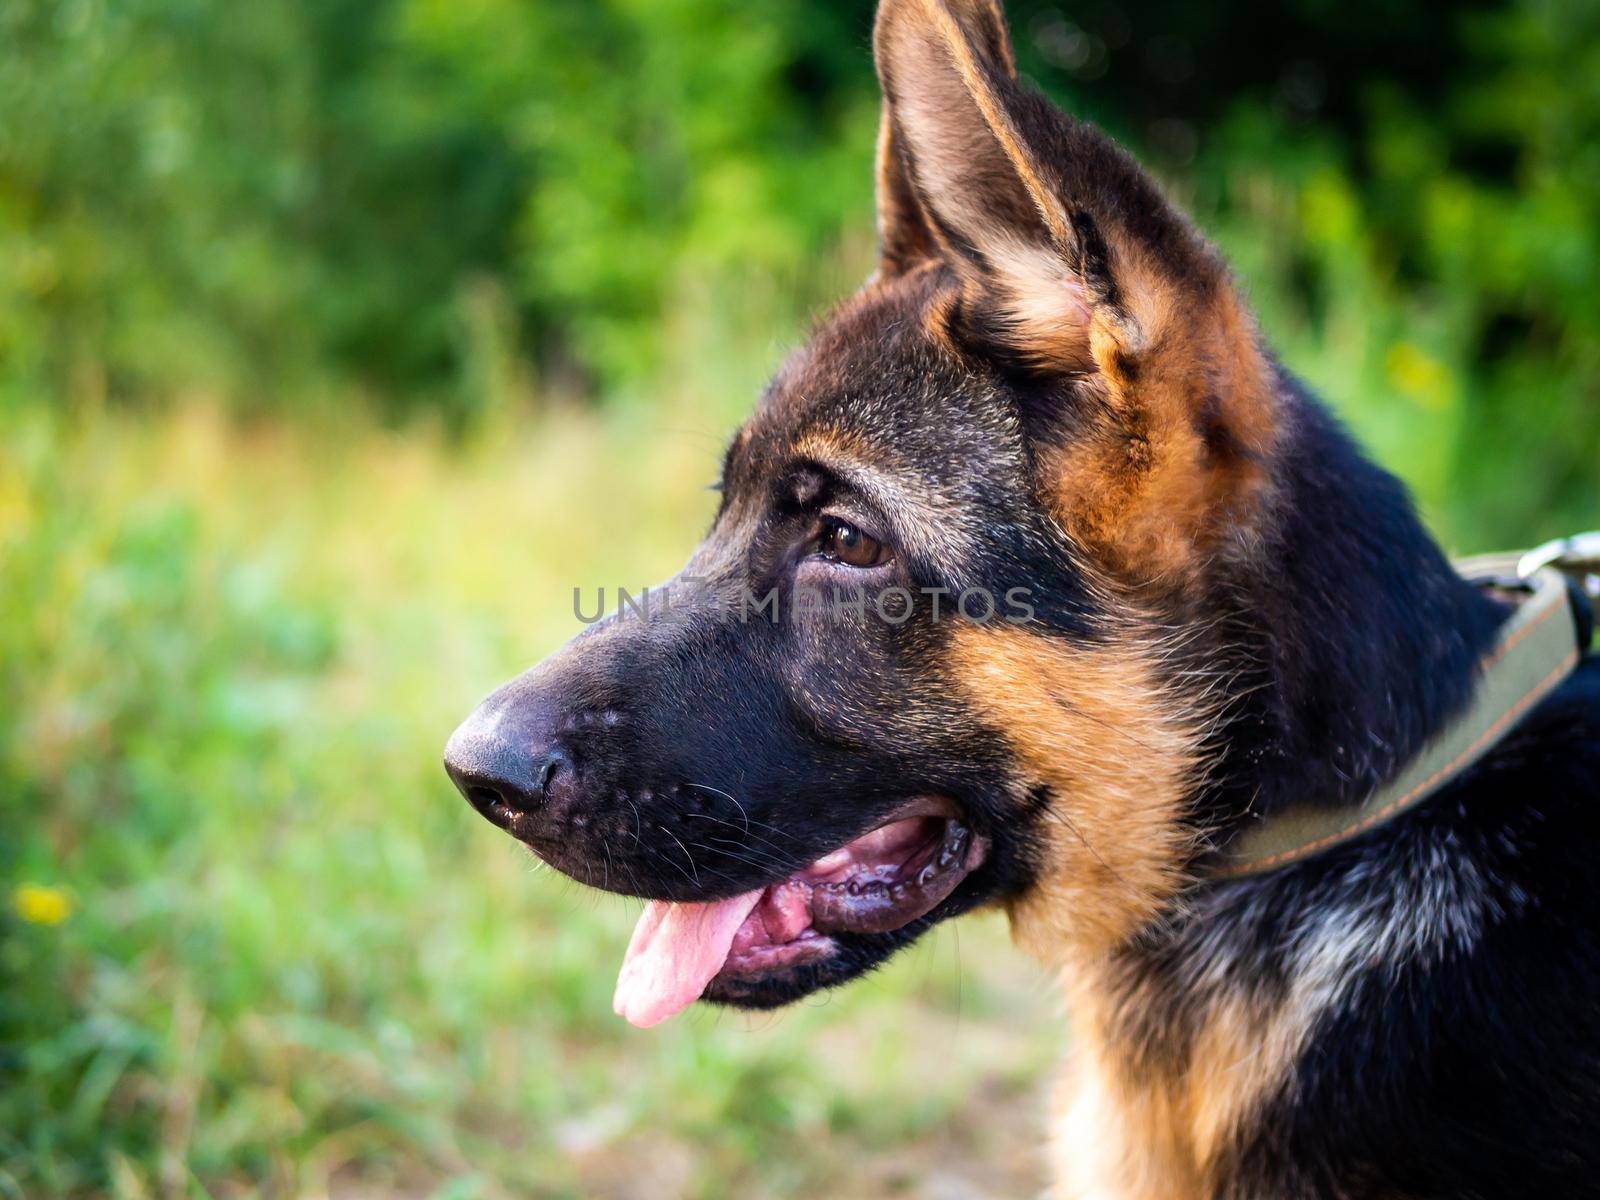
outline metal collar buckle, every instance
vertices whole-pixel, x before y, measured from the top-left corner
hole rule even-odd
[[[1574,580],[1586,596],[1592,600],[1600,600],[1600,531],[1591,531],[1552,540],[1524,554],[1518,562],[1517,572],[1520,577],[1527,578],[1546,566],[1553,566]]]

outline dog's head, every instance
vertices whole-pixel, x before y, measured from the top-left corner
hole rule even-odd
[[[1152,914],[1180,879],[1197,829],[1189,806],[1212,716],[1180,645],[1203,629],[1198,602],[1219,563],[1246,548],[1268,487],[1276,421],[1271,368],[1222,266],[1128,156],[1018,82],[1003,18],[990,0],[883,0],[874,37],[884,102],[878,165],[880,269],[781,371],[725,455],[716,523],[683,572],[640,604],[596,625],[485,701],[449,742],[448,771],[477,810],[577,881],[649,899],[619,985],[619,1010],[641,1024],[665,1017],[698,996],[757,1007],[778,1004],[870,969],[940,919],[998,900],[1041,951],[1119,939]]]

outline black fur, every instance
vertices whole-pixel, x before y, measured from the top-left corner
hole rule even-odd
[[[1363,455],[1332,416],[1291,375],[1279,371],[1287,416],[1287,442],[1275,466],[1278,494],[1261,553],[1237,566],[1215,594],[1225,620],[1219,632],[1226,645],[1207,649],[1237,662],[1235,718],[1224,729],[1222,752],[1228,765],[1214,799],[1223,822],[1246,812],[1263,817],[1297,801],[1342,805],[1361,799],[1396,771],[1469,697],[1478,663],[1507,611],[1457,575],[1421,524],[1402,485]]]

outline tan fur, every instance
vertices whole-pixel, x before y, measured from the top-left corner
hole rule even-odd
[[[961,353],[952,328],[952,322],[958,293],[951,289],[946,289],[939,292],[924,310],[924,328],[930,338],[949,358],[958,359]]]
[[[1202,306],[1151,284],[1141,291],[1143,349],[1130,350],[1127,333],[1099,312],[1090,327],[1090,346],[1097,374],[1086,388],[1100,400],[1092,430],[1059,447],[1047,468],[1053,509],[1070,533],[1121,579],[1179,585],[1202,578],[1204,564],[1229,533],[1248,532],[1267,488],[1269,462],[1279,431],[1268,367],[1255,345],[1253,325],[1230,290],[1221,289]]]
[[[1071,1073],[1069,1104],[1058,1141],[1063,1196],[1175,1199],[1198,1194],[1201,1178],[1186,1091],[1169,1078],[1156,1088],[1119,1070],[1116,993],[1095,969],[1117,945],[1159,913],[1182,882],[1182,864],[1191,846],[1177,808],[1202,768],[1197,719],[1157,684],[1142,642],[1133,636],[1076,644],[1030,634],[1016,627],[962,626],[953,636],[949,668],[980,714],[1005,735],[1021,766],[1021,787],[1049,787],[1056,819],[1045,818],[1044,866],[1034,887],[1008,907],[1015,941],[1030,954],[1065,973],[1078,1056]],[[1195,1115],[1202,1124],[1212,1118],[1203,1105]]]
[[[1050,788],[1056,819],[1045,818],[1044,866],[1035,887],[1009,906],[1014,938],[1023,949],[1063,974],[1076,1054],[1067,1076],[1057,1143],[1062,1196],[1181,1200],[1210,1194],[1216,1171],[1240,1126],[1288,1079],[1317,1007],[1310,997],[1265,1010],[1240,993],[1220,992],[1204,1009],[1193,1041],[1177,1060],[1153,1062],[1132,1043],[1127,1017],[1141,1009],[1142,983],[1119,967],[1112,951],[1165,908],[1184,880],[1182,865],[1192,844],[1178,813],[1181,799],[1204,768],[1198,744],[1202,718],[1160,687],[1138,636],[1075,644],[1037,636],[1014,627],[963,626],[953,637],[949,668],[980,714],[1004,733],[1020,763],[1020,786]]]
[[[1175,1123],[1186,1132],[1190,1155],[1203,1168],[1213,1164],[1229,1139],[1254,1109],[1287,1080],[1307,1028],[1300,1010],[1292,1006],[1261,1012],[1240,996],[1231,996],[1216,1003],[1202,1025],[1188,1063],[1182,1090],[1175,1095]]]
[[[1005,318],[1007,344],[1036,366],[1072,375],[1095,368],[1090,343],[1092,305],[1081,281],[1059,254],[1023,240],[997,233],[986,242],[986,255],[996,275],[981,284],[968,280],[969,302],[978,308],[985,304],[984,288],[999,293],[993,297]]]
[[[1150,1091],[1131,1088],[1103,1061],[1101,1044],[1082,1036],[1075,1025],[1075,1052],[1057,1095],[1058,1115],[1053,1138],[1053,1196],[1061,1200],[1199,1200],[1206,1195],[1206,1181],[1185,1152],[1164,1099]]]
[[[1039,167],[991,85],[973,39],[966,31],[972,27],[970,15],[965,29],[947,4],[937,0],[921,0],[926,22],[938,32],[967,92],[1022,183],[1052,239],[1059,246],[1071,245],[1072,232],[1060,200],[1045,182]],[[1008,39],[1003,39],[1006,47],[1003,62],[988,61],[988,66],[1014,76],[1015,72]],[[975,8],[986,14],[993,12],[987,4],[956,6]]]
[[[1010,908],[1013,929],[1019,943],[1042,959],[1058,964],[1110,948],[1155,916],[1179,884],[1190,841],[1179,820],[1178,804],[1201,769],[1197,718],[1158,686],[1143,645],[1132,639],[1076,644],[1028,633],[1020,625],[959,625],[952,638],[948,669],[980,715],[1007,738],[1020,764],[1022,786],[1049,788],[1053,808],[1041,823],[1048,832],[1047,869],[1033,888]]]
[[[792,459],[813,461],[826,468],[852,478],[866,471],[880,473],[892,460],[885,448],[880,449],[876,443],[851,430],[812,425],[788,440],[787,453]]]
[[[1056,1153],[1060,1195],[1175,1200],[1213,1195],[1235,1138],[1267,1101],[1288,1085],[1317,1008],[1294,1000],[1269,1008],[1237,992],[1220,993],[1205,1006],[1193,1042],[1176,1061],[1153,1060],[1131,1044],[1125,1022],[1131,1007],[1154,998],[1107,976],[1104,965],[1083,960],[1064,974],[1075,1050],[1058,1097]]]
[[[917,181],[949,207],[974,206],[961,213],[957,223],[970,232],[987,226],[983,194],[975,194],[963,183],[974,164],[1002,155],[1022,183],[1044,229],[1060,245],[1070,244],[1071,232],[1064,210],[994,91],[989,75],[1014,76],[1014,63],[1003,20],[993,5],[975,0],[948,4],[938,0],[887,0],[879,6],[874,39],[889,112],[920,153],[916,160]],[[976,109],[977,120],[962,111]]]

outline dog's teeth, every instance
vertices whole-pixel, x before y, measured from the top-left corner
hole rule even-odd
[[[917,877],[916,881],[919,886],[926,886],[936,873],[935,867],[931,864],[922,868]],[[940,866],[949,865],[943,861],[945,856],[941,855]]]

